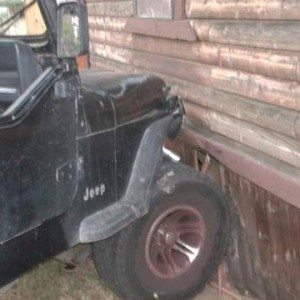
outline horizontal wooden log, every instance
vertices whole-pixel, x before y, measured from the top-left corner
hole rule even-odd
[[[300,2],[297,0],[257,0],[253,1],[245,0],[224,0],[220,1],[212,0],[186,0],[186,15],[188,18],[229,19],[274,20],[300,20]]]
[[[295,111],[290,110],[256,101],[252,99],[223,91],[207,86],[192,83],[168,77],[166,81],[173,86],[173,93],[180,95],[184,102],[198,105],[209,108],[240,120],[243,120],[261,127],[268,129],[295,139],[300,140],[300,113]]]
[[[204,64],[189,62],[168,57],[133,50],[123,49],[105,45],[91,44],[91,52],[97,54],[105,58],[132,65],[138,68],[142,68],[152,72],[158,73],[196,83],[213,87],[218,89],[247,97],[272,104],[295,110],[300,111],[300,87],[299,83],[295,82],[280,81],[271,79],[265,77],[242,72],[225,69]]]
[[[194,27],[197,35],[200,41],[245,46],[287,50],[300,51],[300,21],[283,21],[279,22],[271,21],[224,21],[210,20],[204,21],[196,20],[194,23]]]
[[[245,122],[225,115],[221,113],[193,104],[185,103],[185,108],[190,121],[195,124],[201,127],[203,126],[215,132],[238,142],[246,145],[271,156],[300,168],[300,142],[294,140],[276,133]]]
[[[214,133],[204,128],[200,128],[189,124],[184,124],[179,137],[182,141],[197,148],[207,152],[230,170],[254,183],[296,207],[300,208],[300,201],[299,197],[300,189],[300,171],[299,169],[265,154],[220,135]]]
[[[125,17],[132,17],[134,14],[133,0],[129,0],[128,1],[108,2],[96,2],[88,3],[87,6],[89,15],[90,14],[96,15],[99,16],[104,16]]]
[[[215,65],[226,68],[243,71],[255,74],[259,74],[271,77],[285,80],[300,81],[300,53],[296,52],[275,50],[269,50],[245,47],[216,44],[201,42],[189,42],[138,35],[122,32],[111,32],[95,29],[90,29],[90,38],[92,42],[124,48],[142,51],[192,61]]]

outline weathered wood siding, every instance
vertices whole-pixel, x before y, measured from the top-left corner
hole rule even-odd
[[[214,131],[295,166],[300,168],[300,123],[299,119],[300,103],[300,18],[299,14],[300,2],[295,0],[275,1],[244,1],[186,0],[186,20],[160,20],[156,21],[145,19],[135,19],[133,1],[89,1],[91,49],[91,62],[94,67],[99,67],[138,72],[152,72],[162,76],[175,87],[181,87],[176,90],[188,104],[189,119]],[[215,119],[223,121],[221,126],[217,126]],[[274,149],[274,143],[280,145]],[[236,129],[238,134],[231,134]]]
[[[133,0],[88,0],[91,47],[91,67],[121,71],[154,73],[164,78],[172,87],[172,92],[181,96],[185,104],[187,117],[181,140],[209,154],[228,170],[227,183],[229,192],[235,198],[242,221],[241,227],[245,233],[245,244],[239,243],[237,253],[239,262],[243,264],[243,289],[257,290],[257,294],[262,298],[273,299],[300,299],[300,286],[296,279],[300,274],[299,234],[300,182],[300,0],[174,0],[174,20],[144,19],[135,18]],[[254,245],[253,252],[247,253],[246,244]]]

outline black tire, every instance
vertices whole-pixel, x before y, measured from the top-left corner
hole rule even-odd
[[[164,193],[157,196],[148,215],[129,226],[114,236],[104,241],[92,244],[93,258],[97,271],[104,282],[124,299],[136,300],[147,299],[189,299],[202,290],[208,282],[212,280],[228,248],[230,233],[230,211],[228,199],[222,192],[206,178],[200,175],[198,183],[193,182],[181,184],[170,194]],[[180,206],[190,207],[200,213],[205,225],[205,236],[199,254],[188,269],[184,273],[173,278],[165,278],[153,272],[149,266],[146,253],[147,238],[154,222],[167,210]]]

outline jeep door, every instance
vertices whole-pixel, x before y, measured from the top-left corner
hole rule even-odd
[[[46,221],[65,212],[72,204],[76,190],[77,176],[76,111],[74,95],[68,95],[62,99],[55,91],[55,85],[60,75],[58,70],[49,69],[38,77],[34,83],[0,114],[0,214],[1,218],[0,225],[0,244],[14,237],[39,226]]]

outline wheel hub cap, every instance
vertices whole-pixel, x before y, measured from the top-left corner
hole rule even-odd
[[[149,267],[154,274],[160,277],[168,279],[173,279],[182,275],[190,269],[200,254],[202,245],[205,237],[205,225],[202,216],[198,210],[190,206],[182,206],[184,205],[174,207],[166,211],[155,220],[148,234],[146,244],[146,260]]]

